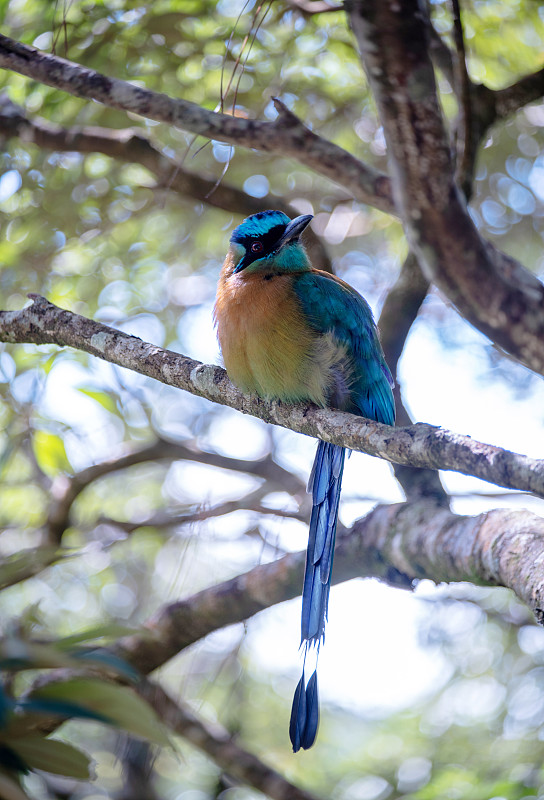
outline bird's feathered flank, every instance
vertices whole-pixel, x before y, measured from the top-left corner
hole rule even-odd
[[[369,305],[350,285],[332,275],[312,268],[299,237],[311,218],[308,214],[291,220],[280,211],[266,211],[244,220],[233,232],[229,249],[220,276],[214,314],[225,365],[231,380],[243,390],[267,398],[288,401],[310,401],[322,406],[335,407],[388,424],[394,424],[393,382],[384,358]],[[302,601],[301,637],[306,653],[312,644],[318,648],[323,640],[327,614],[345,449],[320,440],[308,486],[313,501]],[[295,694],[291,716],[290,735],[294,751],[311,747],[315,740],[319,720],[317,676],[315,671],[306,685],[304,669]]]
[[[370,308],[364,299],[348,284],[337,277],[318,270],[311,270],[306,274],[301,275],[294,283],[294,290],[301,305],[307,324],[322,335],[332,335],[338,344],[345,347],[350,365],[348,379],[349,386],[347,396],[344,391],[339,403],[335,403],[336,397],[332,397],[329,405],[390,425],[394,424],[395,410],[392,390],[394,383],[386,363]]]

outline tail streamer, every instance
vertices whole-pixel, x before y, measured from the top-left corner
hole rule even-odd
[[[294,752],[312,747],[316,737],[319,720],[317,674],[314,670],[306,686],[304,667],[308,650],[313,644],[319,652],[320,643],[324,640],[325,625],[328,615],[328,603],[334,554],[339,501],[345,456],[345,448],[320,440],[308,484],[308,492],[312,494],[313,505],[311,518],[302,598],[301,643],[305,650],[302,675],[295,692],[292,709],[290,727],[290,737]]]

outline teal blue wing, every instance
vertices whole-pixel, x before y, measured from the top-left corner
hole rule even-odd
[[[346,410],[390,425],[394,424],[395,410],[392,390],[393,384],[392,376],[386,364],[370,308],[364,298],[346,283],[327,273],[314,270],[298,274],[294,282],[294,289],[308,324],[321,335],[330,331],[339,342],[346,346],[352,369],[349,384],[349,403]]]

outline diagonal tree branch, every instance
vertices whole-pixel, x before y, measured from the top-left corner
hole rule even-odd
[[[232,213],[248,215],[271,208],[276,208],[291,216],[297,212],[281,198],[270,194],[257,199],[222,180],[219,185],[215,179],[203,177],[185,169],[180,163],[170,159],[135,129],[112,129],[97,127],[64,128],[39,118],[31,120],[25,115],[24,110],[15,104],[4,94],[0,94],[0,137],[10,138],[15,136],[26,142],[33,142],[41,148],[61,152],[101,153],[118,161],[141,164],[156,177],[159,186]],[[307,246],[314,264],[320,269],[331,270],[330,259],[322,241],[308,228]]]
[[[317,796],[302,789],[289,781],[239,744],[228,732],[217,723],[211,724],[196,716],[189,708],[179,701],[175,701],[161,686],[146,679],[138,685],[138,693],[154,707],[160,719],[164,720],[172,731],[180,735],[211,757],[216,764],[235,780],[254,787],[274,800],[318,800]]]
[[[14,71],[79,97],[100,102],[110,107],[133,113],[178,127],[186,131],[212,139],[293,158],[351,191],[356,198],[389,213],[395,213],[388,177],[364,164],[340,147],[318,136],[303,125],[298,118],[277,101],[278,119],[272,122],[247,119],[213,112],[183,99],[175,99],[131,84],[122,80],[108,77],[62,58],[44,53],[0,34],[0,67]]]
[[[535,277],[514,260],[496,250],[479,236],[454,183],[451,155],[438,104],[434,76],[428,50],[428,18],[417,0],[377,0],[361,5],[361,0],[347,0],[346,4],[380,110],[398,195],[396,199],[410,243],[429,279],[433,280],[457,307],[463,316],[493,341],[536,372],[544,374],[544,317],[541,313],[544,289]],[[390,178],[370,168],[339,147],[323,139],[305,127],[278,99],[275,103],[279,117],[272,123],[217,114],[185,100],[169,97],[96,72],[0,35],[0,65],[75,95],[173,125],[202,136],[293,158],[348,189],[356,199],[395,214]],[[420,170],[423,162],[430,169]]]
[[[475,517],[458,516],[428,501],[378,507],[364,518],[356,522],[351,531],[339,537],[335,553],[334,584],[358,577],[376,577],[393,586],[409,588],[413,580],[426,578],[436,582],[468,581],[480,585],[504,586],[513,590],[521,600],[529,606],[540,622],[544,621],[544,519],[528,511],[495,510]],[[120,640],[119,653],[138,669],[147,674],[163,664],[179,652],[212,632],[228,625],[238,623],[275,604],[299,595],[304,561],[304,552],[287,555],[185,599],[165,606],[147,621],[142,632]],[[334,623],[334,604],[331,602],[331,623]]]
[[[403,428],[395,428],[342,412],[301,405],[288,405],[242,394],[230,381],[222,368],[202,363],[143,341],[135,337],[57,307],[37,295],[31,295],[34,304],[20,311],[0,311],[0,341],[42,344],[50,343],[77,348],[110,362],[216,402],[301,433],[386,459],[392,462],[418,467],[452,470],[471,475],[504,487],[529,491],[544,498],[544,460],[537,460],[490,445],[423,423]]]
[[[415,0],[349,0],[350,20],[378,107],[385,134],[395,195],[408,240],[426,276],[436,284],[457,307],[462,315],[498,345],[537,373],[544,374],[544,286],[518,263],[498,251],[481,237],[470,216],[454,178],[454,166],[437,96],[434,73],[429,54],[428,28],[430,23],[422,4]]]
[[[339,538],[335,553],[334,584],[357,577],[376,577],[394,586],[409,588],[414,580],[426,578],[436,581],[470,581],[476,584],[504,586],[513,590],[532,610],[539,622],[544,621],[544,519],[526,511],[497,510],[474,517],[455,516],[447,509],[423,501],[378,507]],[[121,639],[115,651],[145,675],[155,670],[182,650],[216,630],[242,621],[275,604],[298,595],[304,561],[304,552],[288,555],[175,603],[166,605],[146,622],[141,632]],[[162,689],[143,683],[142,693],[156,705],[164,702],[165,716],[179,733],[207,752],[230,772],[233,757],[241,756],[240,769],[236,768],[235,776],[275,798],[286,787],[282,783],[265,786],[269,769],[245,752],[237,752],[232,742],[174,704]],[[58,726],[58,718],[42,717],[39,722],[39,731],[50,732]],[[331,603],[332,622],[335,608]]]

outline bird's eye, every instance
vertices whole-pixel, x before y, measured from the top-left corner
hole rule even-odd
[[[257,241],[251,244],[251,251],[254,253],[259,253],[263,251],[264,247],[262,242],[261,241]]]

